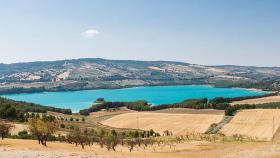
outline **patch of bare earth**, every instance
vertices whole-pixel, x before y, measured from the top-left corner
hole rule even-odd
[[[13,127],[11,130],[11,135],[17,135],[18,133],[18,132],[26,130],[24,131],[28,131],[28,126],[24,124],[10,123],[14,126]]]

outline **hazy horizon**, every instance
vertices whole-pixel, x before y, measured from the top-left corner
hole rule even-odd
[[[7,64],[7,65],[11,64],[24,63],[41,62],[49,62],[56,61],[71,60],[88,59],[98,59],[96,58],[107,60],[122,60],[139,61],[143,61],[154,62],[158,61],[175,62],[180,62],[184,63],[197,65],[212,66],[242,66],[263,67],[280,67],[280,66],[268,66],[248,65],[232,64],[202,64],[194,63],[186,61],[170,60],[145,60],[129,59],[114,59],[98,57],[88,57],[86,58],[76,58],[62,59],[46,60],[41,60],[25,61],[14,62],[8,63],[0,62],[0,64]]]
[[[13,1],[0,1],[0,18],[1,22],[0,31],[0,63],[10,63],[40,61],[47,61],[84,58],[100,58],[117,60],[174,61],[205,65],[231,65],[254,66],[280,66],[278,58],[280,51],[280,12],[279,7],[280,1],[274,0],[263,1],[259,0],[242,0],[230,1],[216,0],[212,1],[202,0],[176,0],[172,1],[164,0],[148,0],[134,1],[126,0],[116,1],[110,0],[100,1],[96,0],[74,1],[63,0],[59,1],[51,0],[46,1],[30,0],[25,1],[15,0]]]

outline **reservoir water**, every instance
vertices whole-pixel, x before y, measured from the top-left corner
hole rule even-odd
[[[90,90],[73,91],[65,92],[46,92],[40,93],[18,94],[2,95],[2,96],[19,101],[23,101],[30,102],[62,108],[69,108],[76,112],[82,109],[90,107],[94,101],[98,98],[104,98],[108,101],[128,101],[145,100],[154,105],[180,102],[187,99],[200,98],[206,98],[211,99],[215,97],[231,97],[250,96],[263,95],[265,92],[234,88],[216,88],[209,86],[189,85],[191,86],[159,86],[151,87],[151,86],[131,88],[119,89],[112,89]]]

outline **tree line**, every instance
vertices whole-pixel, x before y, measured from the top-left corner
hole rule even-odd
[[[279,109],[280,107],[280,102],[271,102],[273,103],[269,103],[255,104],[246,104],[238,105],[230,106],[225,109],[225,115],[232,116],[236,113],[236,111],[244,109]]]
[[[152,111],[165,109],[170,108],[182,108],[203,109],[212,109],[223,110],[227,109],[230,105],[228,104],[234,101],[239,101],[249,99],[253,99],[270,96],[276,95],[276,93],[268,93],[270,94],[266,94],[258,96],[250,96],[240,97],[230,98],[218,97],[211,99],[204,98],[200,99],[189,99],[178,103],[170,104],[163,104],[155,106],[152,106],[145,101],[125,102],[110,102],[104,101],[98,104],[92,105],[90,108],[81,110],[78,112],[82,115],[88,115],[92,112],[101,111],[99,110],[105,109],[109,109],[116,108],[125,107],[132,110],[141,111]]]
[[[153,131],[154,130],[142,131],[137,131],[121,132],[117,132],[114,130],[103,130],[97,131],[93,129],[80,129],[76,127],[76,128],[71,131],[66,137],[66,142],[77,145],[78,146],[80,145],[83,149],[87,144],[87,146],[91,146],[94,144],[99,144],[101,148],[105,147],[108,150],[116,150],[116,146],[121,145],[127,145],[131,151],[136,144],[140,145],[143,140],[145,140],[153,138],[160,136],[160,134]]]
[[[40,105],[38,104],[23,102],[16,101],[9,99],[5,99],[7,98],[0,97],[0,118],[3,119],[16,120],[21,121],[25,121],[27,116],[30,114],[28,113],[45,113],[48,111],[56,112],[66,114],[72,114],[72,113],[71,109],[54,108],[54,107]]]
[[[147,106],[148,108],[149,106],[148,102],[144,101],[127,102],[112,102],[102,101],[104,102],[100,102],[97,104],[92,105],[90,108],[81,110],[78,112],[82,115],[88,115],[92,112],[96,112],[101,110],[104,109],[108,109],[124,107],[131,107],[129,106],[135,107],[139,106],[143,107]]]

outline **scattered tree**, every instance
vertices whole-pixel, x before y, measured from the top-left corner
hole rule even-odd
[[[36,136],[38,140],[38,143],[43,145],[46,146],[47,146],[46,141],[47,143],[48,138],[53,135],[56,131],[58,127],[58,125],[56,121],[53,117],[51,117],[45,116],[47,117],[34,119],[29,120],[28,125],[29,131],[30,131],[32,135]]]
[[[13,127],[13,125],[1,122],[0,123],[0,132],[2,140],[3,140],[6,135],[8,135]]]

